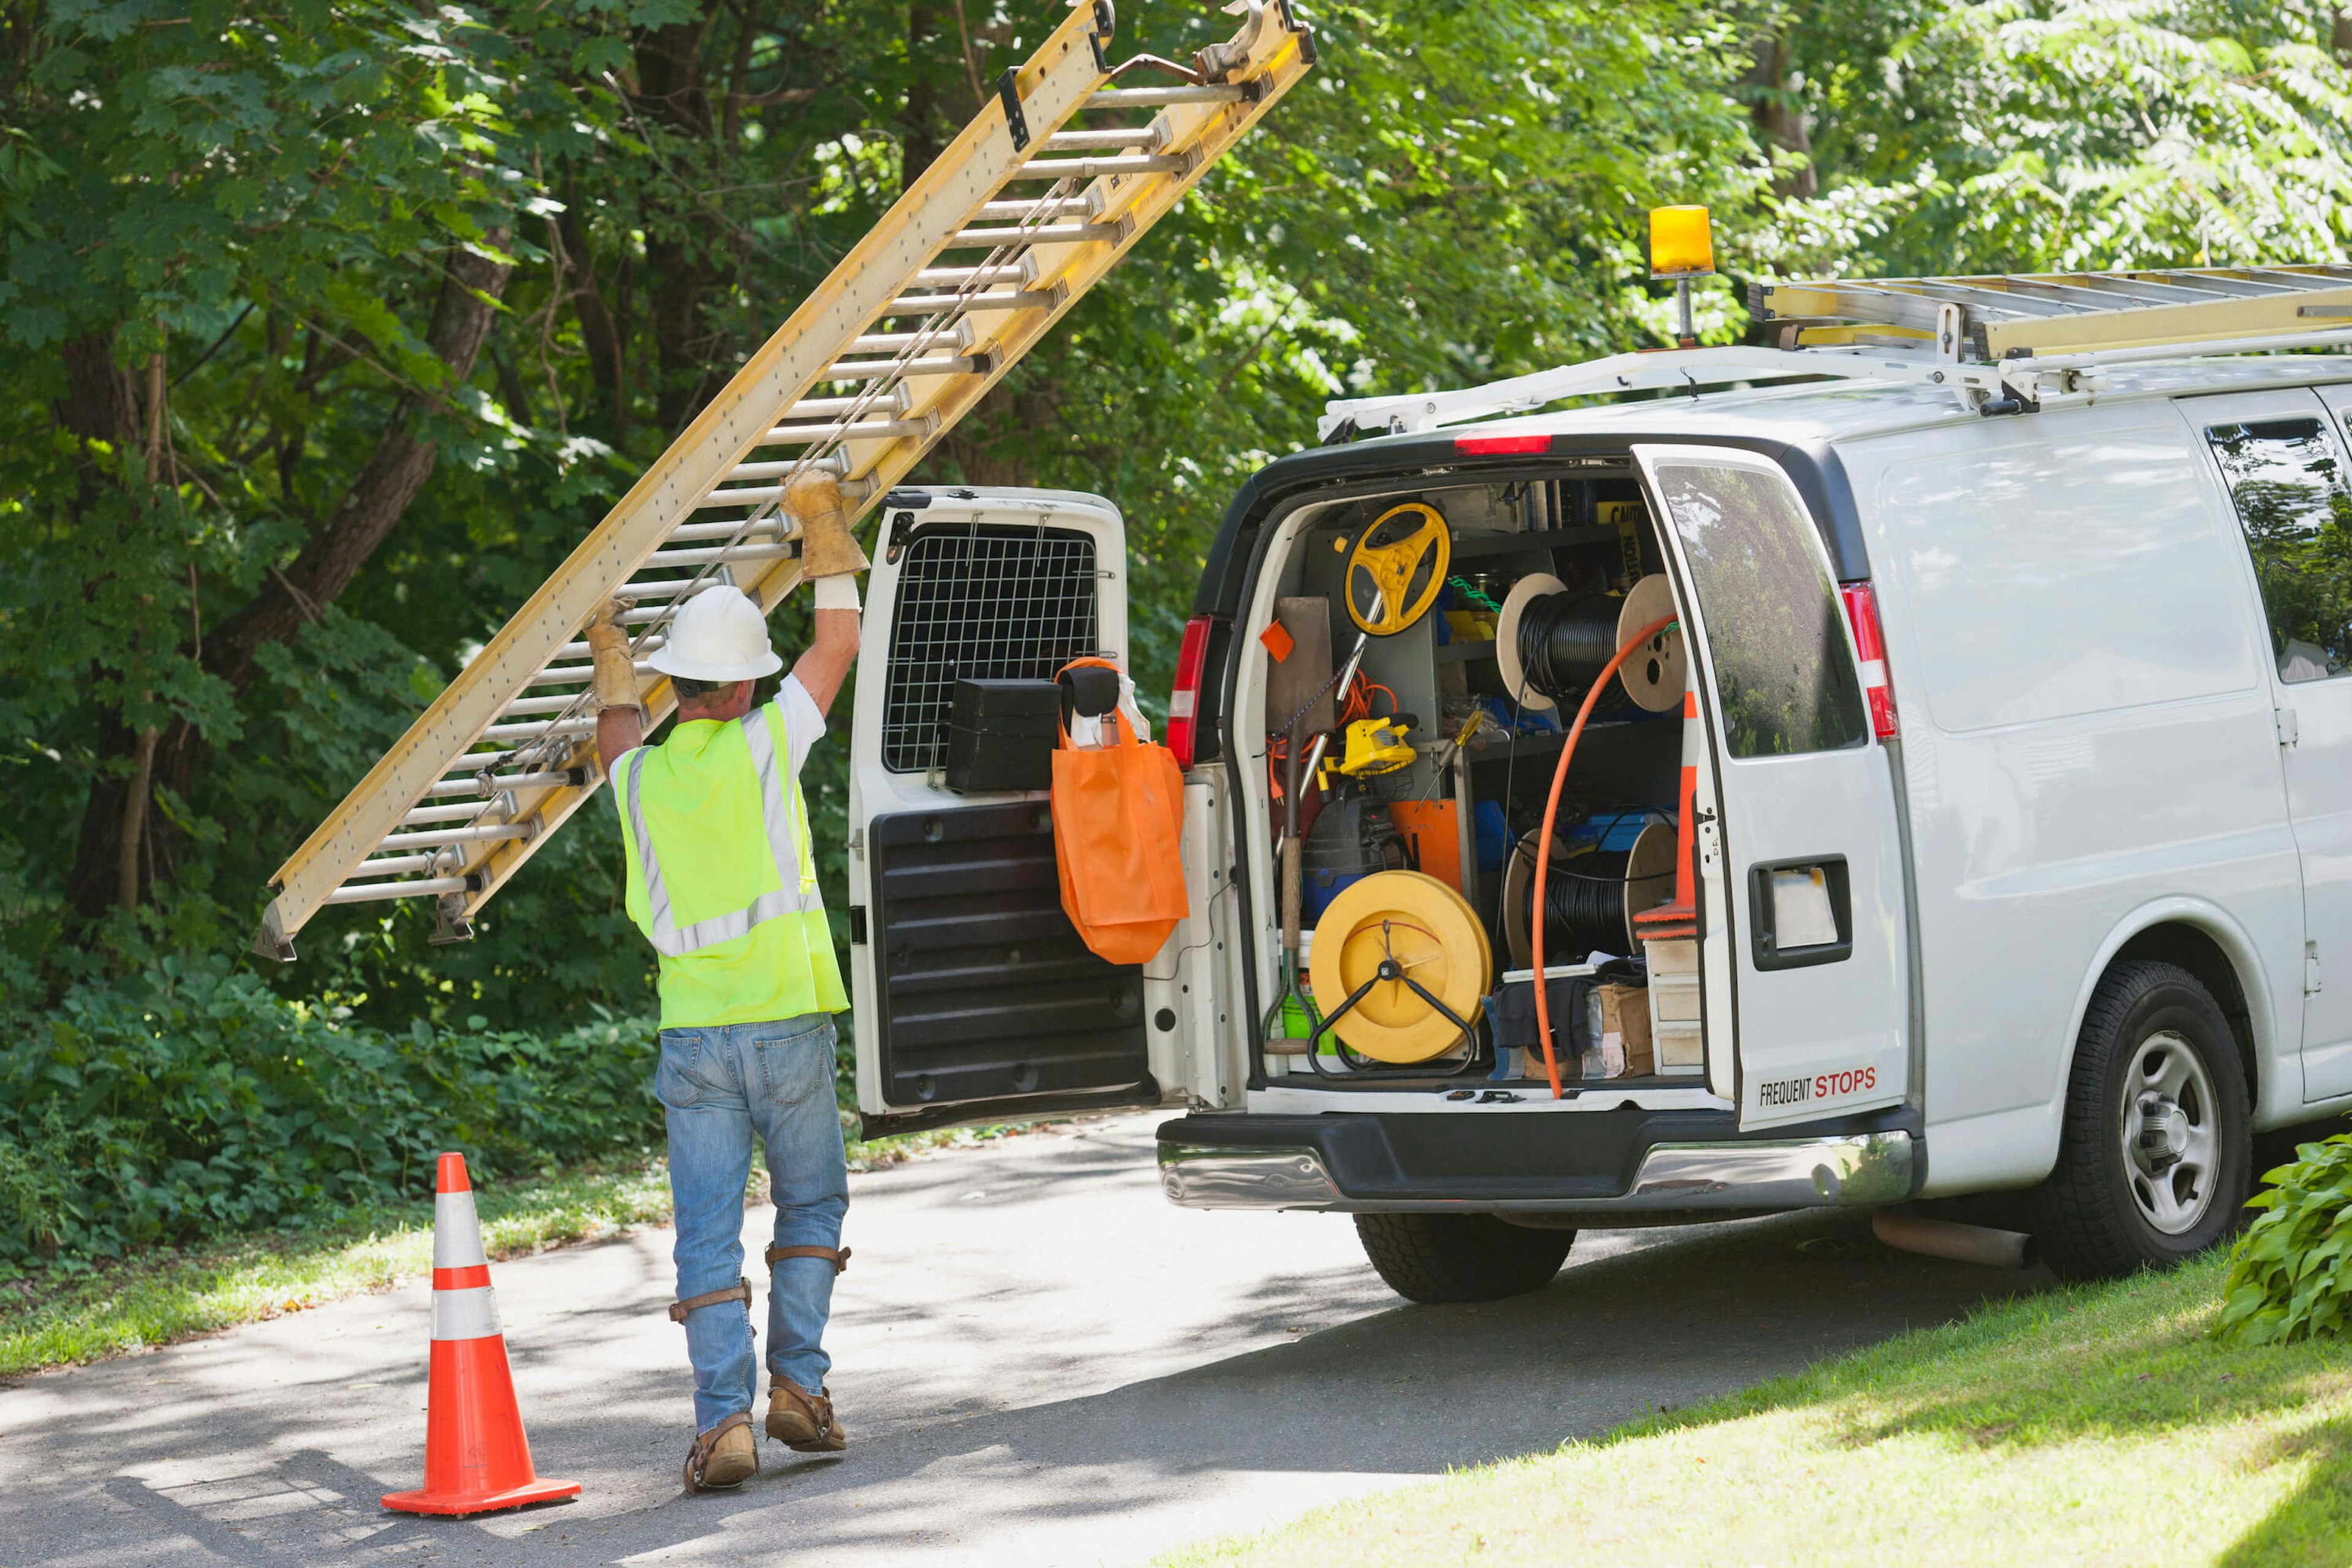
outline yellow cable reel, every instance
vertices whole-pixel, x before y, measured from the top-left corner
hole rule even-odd
[[[1462,1032],[1402,981],[1376,979],[1383,959],[1391,959],[1464,1022],[1475,1024],[1493,969],[1487,935],[1468,901],[1453,887],[1423,873],[1398,870],[1374,873],[1348,887],[1336,897],[1317,926],[1309,967],[1318,1009],[1329,1018],[1359,987],[1372,983],[1361,1000],[1332,1023],[1331,1028],[1352,1050],[1383,1063],[1408,1064],[1430,1060],[1464,1043]]]
[[[1373,637],[1392,637],[1414,626],[1433,605],[1447,579],[1450,563],[1450,529],[1437,510],[1422,502],[1407,502],[1391,509],[1373,521],[1353,542],[1345,568],[1343,596],[1349,617],[1360,629]]]

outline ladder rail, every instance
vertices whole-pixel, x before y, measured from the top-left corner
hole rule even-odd
[[[782,482],[728,487],[729,479],[777,481],[811,464],[837,472],[855,523],[1314,65],[1313,37],[1276,0],[1279,26],[1245,26],[1218,79],[1179,88],[1107,89],[1108,6],[1079,4],[863,239],[845,257],[278,869],[254,951],[290,960],[293,935],[327,905],[430,895],[442,920],[436,942],[469,936],[471,918],[600,786],[591,694],[525,696],[580,682],[581,627],[616,593],[642,601],[622,616],[641,668],[686,595],[707,582],[734,581],[771,614],[800,583],[796,522],[777,511]],[[1040,159],[1082,109],[1157,108],[1150,127],[1074,135],[1060,146],[1149,146],[1149,156]],[[671,683],[656,675],[639,691],[651,728],[675,710]],[[804,447],[797,459],[754,462],[762,445]],[[942,252],[985,248],[978,266],[943,267]],[[667,564],[689,575],[637,584],[636,574]],[[373,883],[356,879],[410,870],[453,873]],[[695,522],[696,514],[738,505],[745,515]],[[886,357],[847,361],[861,337]]]

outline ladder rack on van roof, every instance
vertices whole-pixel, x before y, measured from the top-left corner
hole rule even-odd
[[[1774,329],[1780,346],[1671,350],[1623,354],[1465,389],[1330,402],[1318,426],[1321,438],[1411,432],[1501,414],[1530,411],[1566,398],[1803,377],[1927,384],[1951,391],[1966,408],[1990,414],[2021,412],[2052,396],[2096,395],[2105,367],[2129,363],[2352,343],[2352,266],[2169,269],[1769,283],[1751,287],[1751,318]]]
[[[1115,17],[1111,0],[1071,0],[1072,11],[1022,66],[1006,70],[972,121],[730,381],[277,873],[253,951],[290,962],[293,935],[326,904],[422,897],[436,900],[436,942],[467,940],[476,913],[599,786],[584,625],[601,605],[625,595],[649,725],[676,708],[670,682],[646,664],[678,604],[705,584],[734,582],[772,612],[799,584],[796,521],[777,510],[786,483],[807,467],[838,473],[853,521],[881,497],[1316,64],[1313,37],[1285,0],[1234,0],[1238,33],[1200,52],[1184,85],[1116,86],[1129,66],[1169,67],[1149,57],[1116,66],[1107,54]],[[1144,122],[1065,130],[1087,110],[1150,111]]]

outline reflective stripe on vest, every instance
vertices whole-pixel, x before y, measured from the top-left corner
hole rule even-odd
[[[680,929],[674,922],[657,852],[643,809],[639,779],[645,747],[625,753],[614,771],[614,784],[625,805],[637,854],[635,868],[649,911],[649,939],[659,953],[674,958],[747,935],[758,925],[777,918],[822,910],[823,905],[796,779],[787,785],[772,726],[782,727],[782,714],[771,705],[751,715],[740,725],[761,787],[761,816],[781,887],[740,908]]]

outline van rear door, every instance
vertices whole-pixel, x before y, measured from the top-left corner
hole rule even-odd
[[[875,1131],[1161,1101],[1150,1058],[1143,965],[1112,966],[1087,950],[1062,910],[1045,793],[954,794],[943,782],[951,705],[958,679],[1050,679],[1069,658],[1097,653],[1126,668],[1126,582],[1122,520],[1109,501],[1075,492],[960,489],[938,494],[902,489],[886,500],[871,571],[852,726],[849,882],[854,1026],[859,1106]]]
[[[1697,793],[1696,849],[1701,862],[1702,963],[1711,1082],[1736,1099],[1742,1128],[1771,1126],[1898,1103],[1906,1095],[1906,973],[1898,829],[1888,756],[1873,737],[1851,636],[1825,549],[1796,489],[1769,458],[1717,446],[1637,446],[1633,448],[1669,550],[1712,758]],[[1718,1068],[1727,1052],[1736,1051],[1731,1083]]]

